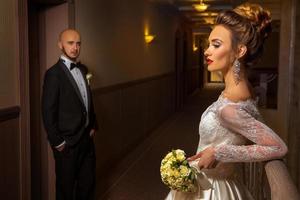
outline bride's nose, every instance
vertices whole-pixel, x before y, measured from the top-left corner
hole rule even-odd
[[[204,56],[207,57],[210,55],[209,48],[207,48],[204,53]]]

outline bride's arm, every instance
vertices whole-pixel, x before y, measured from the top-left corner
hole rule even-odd
[[[235,145],[228,145],[226,144],[217,146],[214,148],[215,152],[215,156],[216,160],[224,162],[243,162],[262,161],[279,158],[284,156],[287,152],[287,147],[283,141],[279,138],[277,134],[264,124],[253,117],[244,109],[238,105],[232,104],[234,105],[228,105],[222,108],[219,113],[219,117],[222,125],[235,133],[240,134],[247,138],[255,144],[251,145],[245,145],[241,146]]]

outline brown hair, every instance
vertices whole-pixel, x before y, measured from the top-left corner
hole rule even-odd
[[[243,62],[246,67],[254,65],[263,52],[263,45],[264,41],[267,37],[271,31],[271,21],[270,12],[264,9],[257,4],[246,3],[239,6],[232,10],[224,11],[219,14],[216,19],[216,25],[222,25],[231,31],[232,37],[233,48],[237,48],[237,44],[242,44],[247,47],[247,51],[245,55],[241,58],[241,62]]]

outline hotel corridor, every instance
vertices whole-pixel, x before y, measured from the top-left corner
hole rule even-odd
[[[196,150],[199,138],[198,135],[198,127],[201,115],[208,105],[215,101],[220,93],[221,88],[213,85],[209,85],[202,90],[197,92],[189,98],[187,102],[181,111],[174,114],[164,123],[151,133],[151,135],[123,160],[121,160],[116,169],[108,172],[110,175],[106,178],[109,180],[99,180],[101,187],[96,188],[106,188],[106,183],[112,185],[104,191],[97,191],[98,195],[97,199],[110,200],[162,200],[167,194],[169,190],[161,181],[159,169],[160,167],[160,162],[167,152],[173,149],[183,149],[190,157]]]
[[[265,42],[263,57],[253,68],[249,74],[252,83],[259,96],[259,108],[266,124],[278,134],[288,146],[288,152],[278,167],[274,161],[270,168],[252,172],[245,175],[250,177],[248,187],[261,184],[266,172],[273,172],[273,180],[265,183],[269,186],[276,186],[266,194],[263,190],[257,190],[257,200],[271,199],[271,195],[284,199],[291,194],[291,187],[298,198],[300,186],[300,128],[300,0],[203,0],[208,7],[201,11],[197,8],[202,0],[92,0],[88,1],[76,0],[0,0],[0,42],[1,46],[0,71],[0,178],[0,199],[15,200],[56,200],[56,181],[55,162],[52,149],[47,139],[47,135],[42,118],[41,104],[44,79],[46,71],[66,53],[64,48],[60,49],[58,45],[62,30],[75,29],[80,33],[80,55],[74,59],[87,67],[86,75],[81,76],[86,81],[82,89],[90,87],[97,121],[99,125],[94,140],[96,152],[96,200],[163,200],[170,190],[161,182],[160,171],[160,162],[167,153],[173,149],[183,149],[189,157],[195,154],[199,140],[198,127],[202,113],[218,96],[223,89],[223,78],[221,73],[208,70],[209,62],[204,55],[211,42],[209,36],[215,25],[215,20],[221,11],[230,10],[245,2],[255,3],[270,11],[272,20],[272,33]],[[65,123],[57,123],[57,136],[63,137]],[[58,114],[52,119],[73,118],[72,115]],[[293,177],[285,183],[280,175]],[[77,83],[73,82],[80,101],[82,95],[76,89]],[[73,90],[61,89],[63,95]],[[71,131],[73,135],[77,135],[80,131]],[[261,178],[257,182],[256,176]]]

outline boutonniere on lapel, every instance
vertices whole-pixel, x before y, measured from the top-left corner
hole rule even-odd
[[[86,75],[86,80],[87,78],[88,85],[90,85],[90,81],[91,81],[93,75],[91,74],[93,73],[88,72]]]

